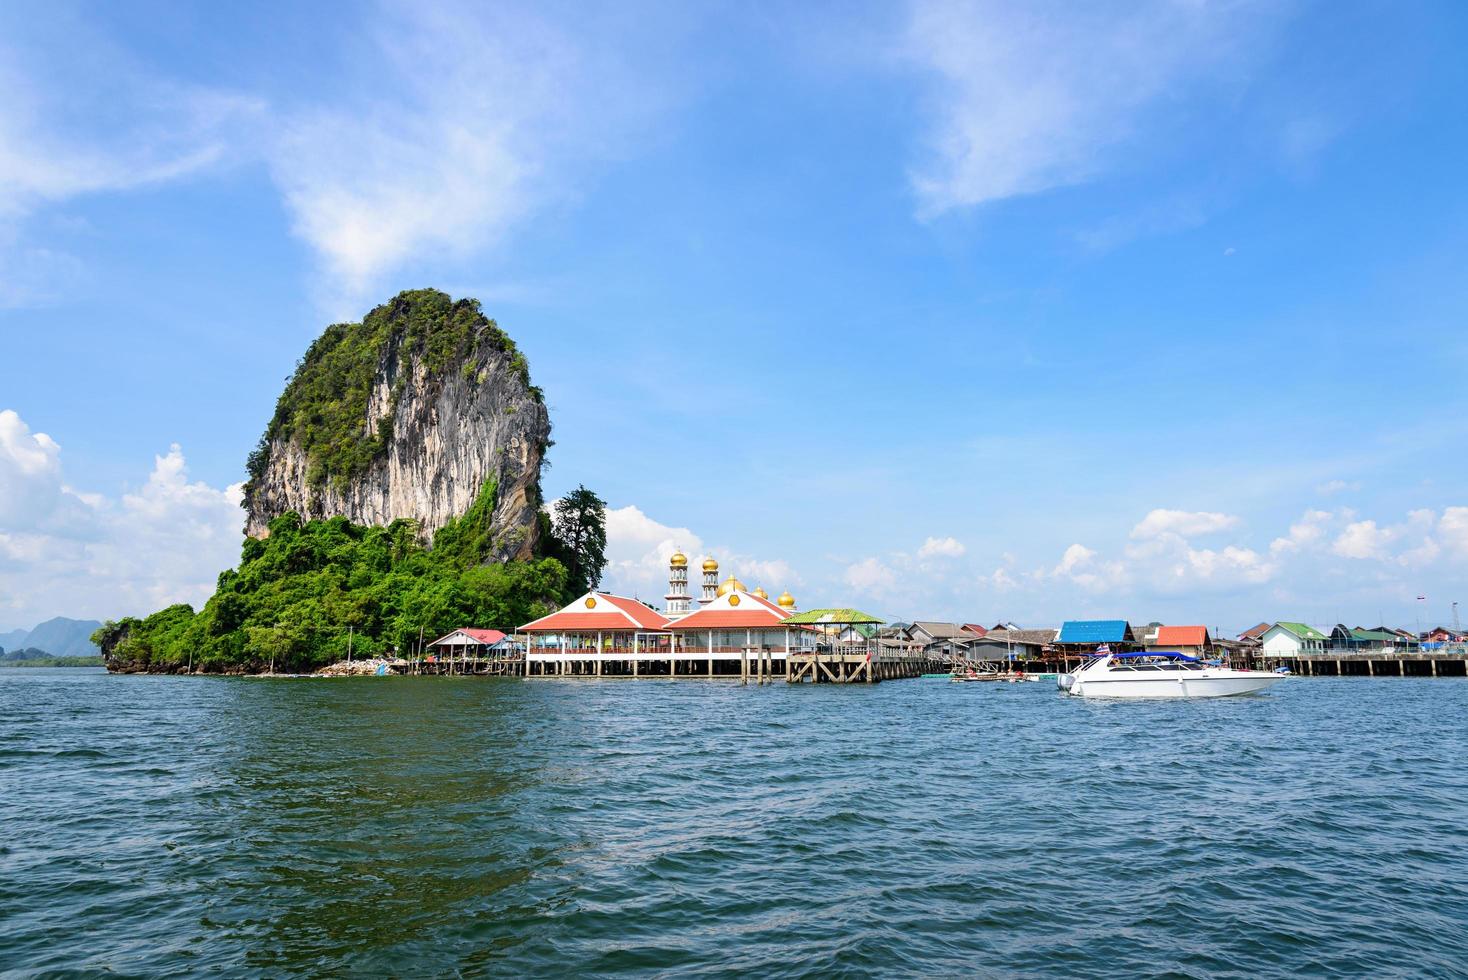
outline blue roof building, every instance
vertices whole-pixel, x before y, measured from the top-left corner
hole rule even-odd
[[[1080,621],[1067,621],[1062,624],[1057,642],[1064,644],[1107,644],[1134,643],[1135,639],[1128,622],[1124,620],[1084,620]]]

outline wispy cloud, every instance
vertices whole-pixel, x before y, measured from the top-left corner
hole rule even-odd
[[[1120,5],[1041,2],[1016,4],[987,0],[920,0],[914,5],[905,48],[910,59],[932,76],[932,123],[927,158],[916,166],[911,177],[924,214],[929,215],[1085,181],[1111,166],[1117,147],[1128,141],[1146,112],[1177,95],[1179,89],[1236,62],[1252,29],[1278,15],[1278,11],[1263,5],[1152,0]]]
[[[159,77],[126,57],[106,41],[79,29],[70,34],[67,57],[48,57],[19,43],[0,47],[0,197],[0,308],[34,305],[54,299],[79,277],[78,261],[36,234],[29,220],[40,211],[86,195],[134,190],[191,176],[230,161],[229,148],[248,144],[243,131],[258,118],[264,103],[247,95],[197,86]]]
[[[360,314],[363,301],[411,264],[465,257],[500,243],[527,217],[573,199],[584,187],[581,178],[631,144],[626,137],[676,98],[676,87],[654,84],[681,18],[630,17],[623,8],[560,10],[542,5],[445,2],[426,5],[384,0],[356,19],[344,19],[322,42],[321,60],[335,83],[292,90],[261,85],[249,92],[195,84],[139,59],[81,24],[68,36],[66,57],[58,57],[51,35],[32,58],[0,44],[0,289],[0,302],[17,305],[47,294],[46,280],[66,268],[52,245],[16,233],[16,224],[40,209],[88,194],[124,191],[173,181],[228,166],[265,165],[282,195],[292,230],[320,260],[324,272],[317,296],[330,312]]]
[[[611,154],[632,122],[654,111],[660,100],[616,58],[617,43],[592,44],[587,31],[568,31],[528,8],[449,3],[429,6],[389,3],[366,32],[374,57],[371,71],[356,78],[348,100],[306,101],[283,109],[281,130],[269,149],[270,169],[285,198],[295,232],[321,257],[339,300],[352,310],[382,279],[415,259],[463,256],[499,242],[526,217],[576,194],[576,177]]]

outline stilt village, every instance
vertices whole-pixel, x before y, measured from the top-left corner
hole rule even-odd
[[[639,599],[593,589],[555,612],[510,631],[465,626],[428,643],[410,655],[373,662],[375,673],[512,675],[530,678],[724,679],[750,683],[867,683],[960,671],[1006,676],[1068,671],[1102,648],[1112,651],[1174,652],[1234,667],[1287,670],[1309,676],[1468,676],[1468,634],[1455,624],[1418,632],[1382,626],[1368,628],[1338,624],[1327,630],[1299,622],[1262,622],[1234,638],[1219,637],[1203,625],[1133,624],[1124,619],[1070,620],[1051,628],[1022,628],[1012,623],[891,622],[853,607],[801,610],[788,590],[773,600],[762,587],[749,588],[733,574],[721,579],[716,558],[702,560],[700,597],[690,595],[689,558],[677,551],[669,559],[668,591],[661,610]]]

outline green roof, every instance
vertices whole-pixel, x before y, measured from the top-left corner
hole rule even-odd
[[[1303,639],[1325,640],[1326,636],[1317,630],[1303,623],[1289,622],[1277,622],[1275,625],[1285,629]]]
[[[1352,637],[1359,640],[1393,642],[1403,639],[1396,634],[1383,630],[1372,630],[1357,628],[1351,630]]]
[[[869,614],[855,608],[821,608],[798,613],[784,620],[785,623],[794,625],[815,624],[880,624],[886,622],[883,618]]]

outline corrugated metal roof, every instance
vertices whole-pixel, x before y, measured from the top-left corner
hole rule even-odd
[[[860,623],[880,624],[885,621],[881,618],[850,607],[846,608],[826,608],[814,609],[792,615],[785,622],[791,624],[831,624],[842,625]]]
[[[1276,625],[1304,639],[1325,640],[1326,636],[1314,628],[1302,623],[1290,622],[1277,622]]]
[[[1157,629],[1156,645],[1160,647],[1181,646],[1201,647],[1206,645],[1208,641],[1207,629],[1203,626],[1162,626]]]
[[[1122,620],[1096,620],[1094,621],[1066,621],[1062,625],[1057,642],[1082,644],[1097,643],[1114,643],[1127,642],[1133,639],[1128,621]]]
[[[915,621],[910,626],[915,629],[920,629],[936,639],[944,639],[963,638],[963,631],[961,626],[956,623],[933,621]]]

